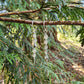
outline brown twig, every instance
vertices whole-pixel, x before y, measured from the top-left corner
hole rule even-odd
[[[73,4],[84,4],[84,3],[80,2],[68,2],[66,3]]]
[[[77,7],[73,5],[68,5],[68,7],[75,8],[84,9],[84,7]]]
[[[12,15],[16,15],[26,13],[34,13],[40,11],[42,8],[35,10],[22,11],[18,12],[20,11],[14,12],[2,13],[1,12],[0,17],[3,16]],[[43,9],[47,10],[51,10],[53,8],[43,8]],[[66,7],[74,7],[75,8],[77,6],[69,5]],[[76,8],[80,8],[84,9],[84,7],[78,7]]]
[[[30,10],[26,11],[14,12],[2,13],[0,15],[1,16],[14,15],[16,15],[26,13],[33,13],[41,10],[39,9],[35,10]]]
[[[1,40],[0,40],[3,44],[8,45],[6,43]]]
[[[78,21],[45,21],[45,25],[84,25],[84,22]],[[13,22],[19,23],[32,24],[32,21],[31,20],[19,19],[7,18],[0,17],[0,21]],[[33,21],[33,24],[36,25],[43,25],[44,21]]]

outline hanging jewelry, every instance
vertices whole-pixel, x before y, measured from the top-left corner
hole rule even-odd
[[[48,44],[47,46],[48,42],[48,39],[47,30],[45,26],[45,21],[43,22],[44,32],[44,50],[45,58],[47,61],[49,57],[48,56],[48,50],[47,52],[48,48]]]
[[[36,46],[37,41],[36,34],[36,28],[34,28],[33,24],[33,20],[32,23],[32,27],[33,31],[32,42],[33,49],[32,52],[34,54],[32,54],[34,61],[35,64],[36,53],[36,49],[37,45]]]

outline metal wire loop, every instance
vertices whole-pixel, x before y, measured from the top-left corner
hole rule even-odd
[[[45,27],[45,20],[43,23],[44,29]]]
[[[32,23],[32,27],[34,23],[34,22],[33,20]]]

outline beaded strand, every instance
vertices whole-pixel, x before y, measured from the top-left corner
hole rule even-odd
[[[33,54],[32,55],[34,59],[34,63],[35,63],[36,53],[37,51],[36,50],[37,44],[36,46],[37,41],[36,34],[36,28],[34,28],[33,24],[33,20],[32,22],[33,33],[32,38],[32,44],[33,48],[32,52]]]
[[[43,24],[44,30],[44,49],[45,59],[47,60],[49,58],[48,55],[48,50],[47,52],[48,48],[48,44],[47,46],[48,42],[48,39],[47,30],[45,26],[45,20]]]

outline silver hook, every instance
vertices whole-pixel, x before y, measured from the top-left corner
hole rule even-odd
[[[33,26],[34,20],[33,22],[32,20],[32,28]]]
[[[46,25],[45,26],[45,21],[43,22],[44,32],[47,32]]]
[[[45,20],[43,23],[44,29],[45,27]]]

